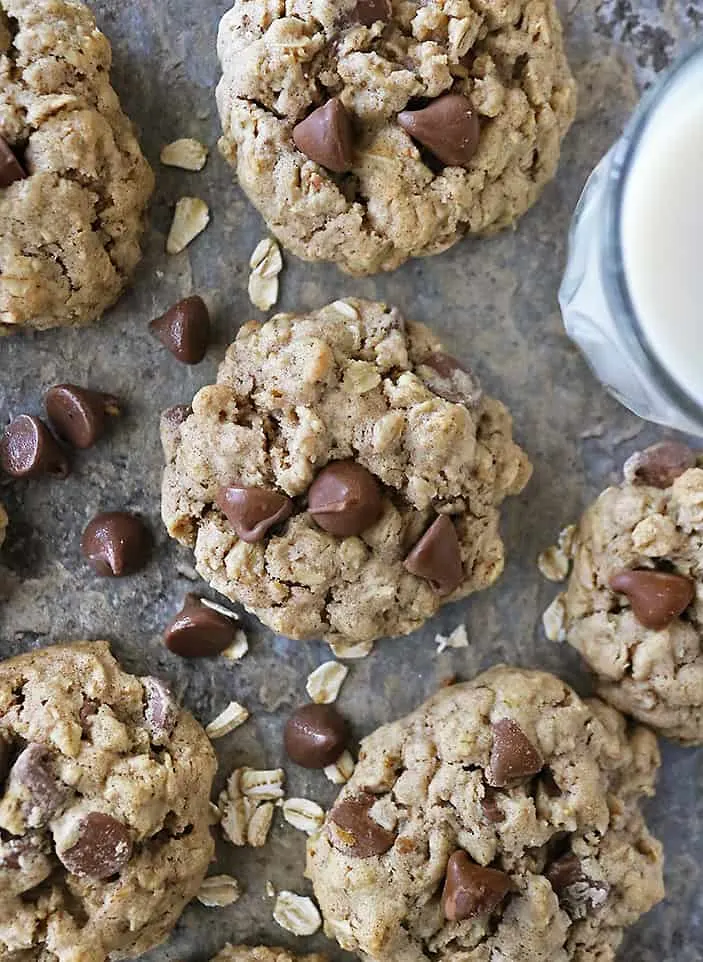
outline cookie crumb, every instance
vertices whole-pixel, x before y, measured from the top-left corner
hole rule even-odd
[[[469,643],[466,628],[463,624],[455,628],[447,637],[440,634],[435,635],[435,643],[437,646],[437,655],[443,653],[446,649],[451,648],[455,649],[468,647]]]
[[[203,169],[208,157],[208,147],[197,140],[192,138],[180,138],[164,146],[161,151],[160,156],[161,163],[167,166],[177,167],[189,171],[199,171]]]
[[[198,235],[204,231],[210,221],[210,215],[208,207],[201,199],[194,197],[182,197],[176,204],[173,220],[167,240],[166,247],[167,253],[174,255],[183,251]]]

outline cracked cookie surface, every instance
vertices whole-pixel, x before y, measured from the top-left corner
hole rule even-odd
[[[611,962],[624,930],[663,897],[661,846],[649,834],[639,808],[640,796],[652,794],[660,757],[655,736],[642,726],[629,727],[617,710],[596,699],[584,702],[554,675],[498,666],[468,683],[445,687],[409,716],[377,730],[362,742],[358,765],[330,812],[320,833],[309,841],[307,870],[324,917],[326,932],[347,949],[374,960],[500,962]]]
[[[145,225],[145,214],[154,179],[110,82],[111,49],[108,40],[97,28],[89,8],[75,0],[0,0],[0,137],[16,155],[26,175],[0,187],[0,333],[10,333],[23,327],[44,328],[75,325],[95,320],[115,302],[126,285],[140,257],[140,241]]]
[[[566,590],[557,597],[544,615],[545,631],[552,640],[565,640],[578,650],[596,676],[600,696],[669,737],[693,744],[703,743],[703,469],[696,465],[696,454],[678,443],[665,442],[635,455],[626,463],[624,482],[607,488],[587,510],[576,526],[566,530],[559,553],[564,559],[564,574],[571,572]]]
[[[214,849],[210,832],[209,793],[215,769],[214,753],[203,730],[187,712],[180,709],[165,684],[154,678],[136,678],[122,671],[104,642],[63,645],[40,650],[0,663],[0,957],[9,962],[76,962],[78,946],[81,962],[103,962],[107,959],[137,956],[165,938],[203,879]]]
[[[232,945],[228,943],[210,962],[327,962],[326,957],[319,954],[297,955],[283,948],[264,946]]]
[[[162,417],[162,435],[167,462],[162,485],[162,516],[171,536],[194,549],[198,573],[222,594],[243,604],[273,630],[298,639],[326,639],[338,650],[384,636],[404,634],[422,625],[446,600],[456,600],[493,583],[503,570],[504,553],[499,531],[499,506],[506,496],[523,490],[531,470],[526,454],[512,441],[511,418],[503,404],[482,394],[473,377],[441,351],[441,345],[425,326],[405,321],[396,309],[381,304],[349,299],[304,315],[280,315],[265,324],[247,323],[229,349],[215,385],[203,388],[193,400],[192,409],[173,409]],[[330,518],[313,514],[313,486],[328,467],[353,461],[366,484],[380,493],[359,534],[331,534]],[[221,496],[236,484],[274,500],[267,530],[238,534]],[[436,535],[424,556],[412,563],[409,555],[432,529]]]
[[[238,0],[220,23],[218,50],[223,72],[216,95],[224,133],[220,149],[238,174],[240,184],[280,241],[301,259],[336,261],[344,270],[359,275],[394,269],[409,258],[442,252],[467,233],[489,233],[514,223],[535,201],[556,170],[562,140],[575,114],[575,87],[563,50],[561,23],[551,0],[392,0],[392,14],[383,2],[357,4],[356,0]],[[426,105],[451,92],[468,98],[481,127],[476,153],[461,166],[444,166],[399,125],[398,113]],[[295,126],[331,99],[342,104],[351,120],[352,155],[343,172],[335,174],[296,147]],[[370,8],[388,19],[363,26]],[[339,150],[327,150],[332,164],[338,166]],[[439,122],[441,137],[451,125]]]

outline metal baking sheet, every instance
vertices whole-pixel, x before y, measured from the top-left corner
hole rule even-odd
[[[159,520],[160,453],[157,412],[169,405],[188,401],[199,387],[213,380],[218,360],[240,324],[256,314],[247,300],[247,258],[266,230],[214,149],[219,130],[212,92],[219,74],[215,51],[216,27],[227,3],[210,0],[97,0],[97,20],[114,45],[114,83],[159,177],[145,256],[132,288],[102,322],[86,330],[19,336],[0,340],[0,418],[40,410],[42,391],[60,380],[85,383],[126,398],[128,412],[109,440],[79,455],[70,480],[11,484],[0,489],[12,520],[0,570],[0,651],[4,656],[59,640],[106,637],[129,670],[167,675],[194,713],[206,722],[235,696],[253,711],[247,725],[218,743],[222,779],[236,765],[282,765],[281,722],[304,697],[304,678],[329,653],[324,645],[291,643],[244,617],[252,650],[242,662],[180,660],[163,649],[160,630],[194,584],[189,554],[168,540]],[[570,217],[586,176],[617,135],[645,84],[703,28],[703,0],[574,0],[562,6],[569,53],[581,89],[578,118],[565,144],[559,176],[517,228],[488,240],[464,242],[440,257],[413,262],[391,275],[354,281],[328,266],[307,266],[287,256],[280,310],[304,310],[349,294],[386,300],[441,332],[451,351],[471,362],[487,390],[504,399],[514,414],[516,435],[535,463],[535,475],[522,497],[506,502],[503,527],[509,563],[497,586],[463,603],[448,607],[424,629],[403,640],[382,642],[371,657],[353,664],[339,703],[358,737],[413,708],[449,676],[467,678],[498,660],[551,669],[587,692],[589,683],[572,651],[544,640],[539,617],[555,591],[536,571],[535,556],[607,484],[629,452],[661,436],[608,398],[562,331],[556,300]],[[658,795],[647,807],[652,828],[665,843],[668,899],[628,934],[620,957],[645,962],[701,962],[703,954],[703,752],[666,745]],[[324,949],[335,959],[345,955],[321,936],[298,940],[275,925],[264,885],[307,891],[302,875],[305,838],[278,818],[267,847],[257,851],[219,844],[217,869],[240,879],[246,893],[234,907],[219,909],[190,906],[168,944],[148,955],[149,962],[205,962],[228,940]],[[96,510],[124,507],[148,518],[158,541],[154,560],[142,574],[123,580],[98,580],[80,560],[78,542],[84,524]],[[182,367],[148,335],[147,321],[193,290],[205,294],[215,309],[217,342],[205,362],[193,369]],[[210,206],[213,221],[205,234],[181,255],[168,258],[164,249],[173,203],[182,194],[200,195]],[[181,136],[196,136],[214,148],[205,171],[192,174],[159,166],[160,146]],[[330,803],[335,791],[323,776],[287,766],[289,792]],[[471,647],[436,655],[433,638],[464,622]]]

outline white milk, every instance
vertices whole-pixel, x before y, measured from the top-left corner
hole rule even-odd
[[[703,64],[700,58],[681,75],[650,117],[627,176],[623,196],[621,230],[622,255],[627,284],[636,316],[650,349],[673,379],[699,404],[703,404]]]

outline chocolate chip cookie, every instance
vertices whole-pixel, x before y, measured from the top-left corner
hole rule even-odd
[[[222,594],[243,604],[274,630],[296,639],[327,639],[337,650],[416,629],[447,600],[456,600],[493,583],[503,570],[504,554],[498,527],[500,502],[523,489],[531,469],[525,453],[512,441],[510,416],[503,404],[484,395],[474,379],[423,325],[405,321],[396,309],[377,303],[346,299],[301,316],[280,315],[265,324],[244,324],[219,371],[217,383],[198,392],[190,408],[171,409],[161,421],[167,463],[162,490],[162,515],[171,536],[194,549],[198,572]]]
[[[579,651],[596,676],[601,697],[668,736],[692,744],[703,744],[703,472],[692,449],[677,442],[664,442],[636,454],[626,462],[623,482],[605,490],[584,514],[578,524],[563,531],[560,545],[543,555],[543,570],[555,580],[572,570],[566,590],[556,598],[543,617],[546,631],[551,640],[566,640]]]
[[[107,38],[97,29],[90,9],[76,0],[0,0],[0,333],[10,333],[23,327],[44,328],[81,324],[96,319],[119,297],[140,257],[140,240],[145,224],[145,211],[153,186],[153,176],[110,82],[111,49]]]
[[[468,683],[444,688],[408,717],[382,727],[362,742],[358,766],[336,801],[318,835],[309,841],[307,871],[324,917],[326,932],[344,948],[374,960],[444,960],[531,962],[612,960],[625,928],[663,897],[661,846],[648,832],[639,808],[641,795],[652,795],[659,757],[655,736],[642,726],[629,727],[622,715],[599,700],[583,701],[554,675],[499,666]]]
[[[358,276],[396,268],[408,258],[442,252],[464,235],[488,233],[512,224],[530,207],[556,171],[562,139],[575,115],[575,86],[563,51],[562,30],[553,0],[486,0],[482,2],[435,0],[357,0],[273,3],[262,0],[237,0],[220,24],[218,50],[223,72],[216,95],[223,128],[221,151],[237,172],[241,186],[283,244],[302,259],[335,261],[345,270]]]
[[[326,957],[318,954],[296,955],[283,948],[273,948],[266,946],[251,946],[239,945],[235,946],[227,944],[210,962],[326,962]]]
[[[208,738],[195,720],[178,706],[167,686],[155,677],[136,678],[122,671],[103,641],[51,647],[0,663],[0,959],[95,962],[138,955],[163,940],[201,884],[213,852],[208,806],[215,761]]]

